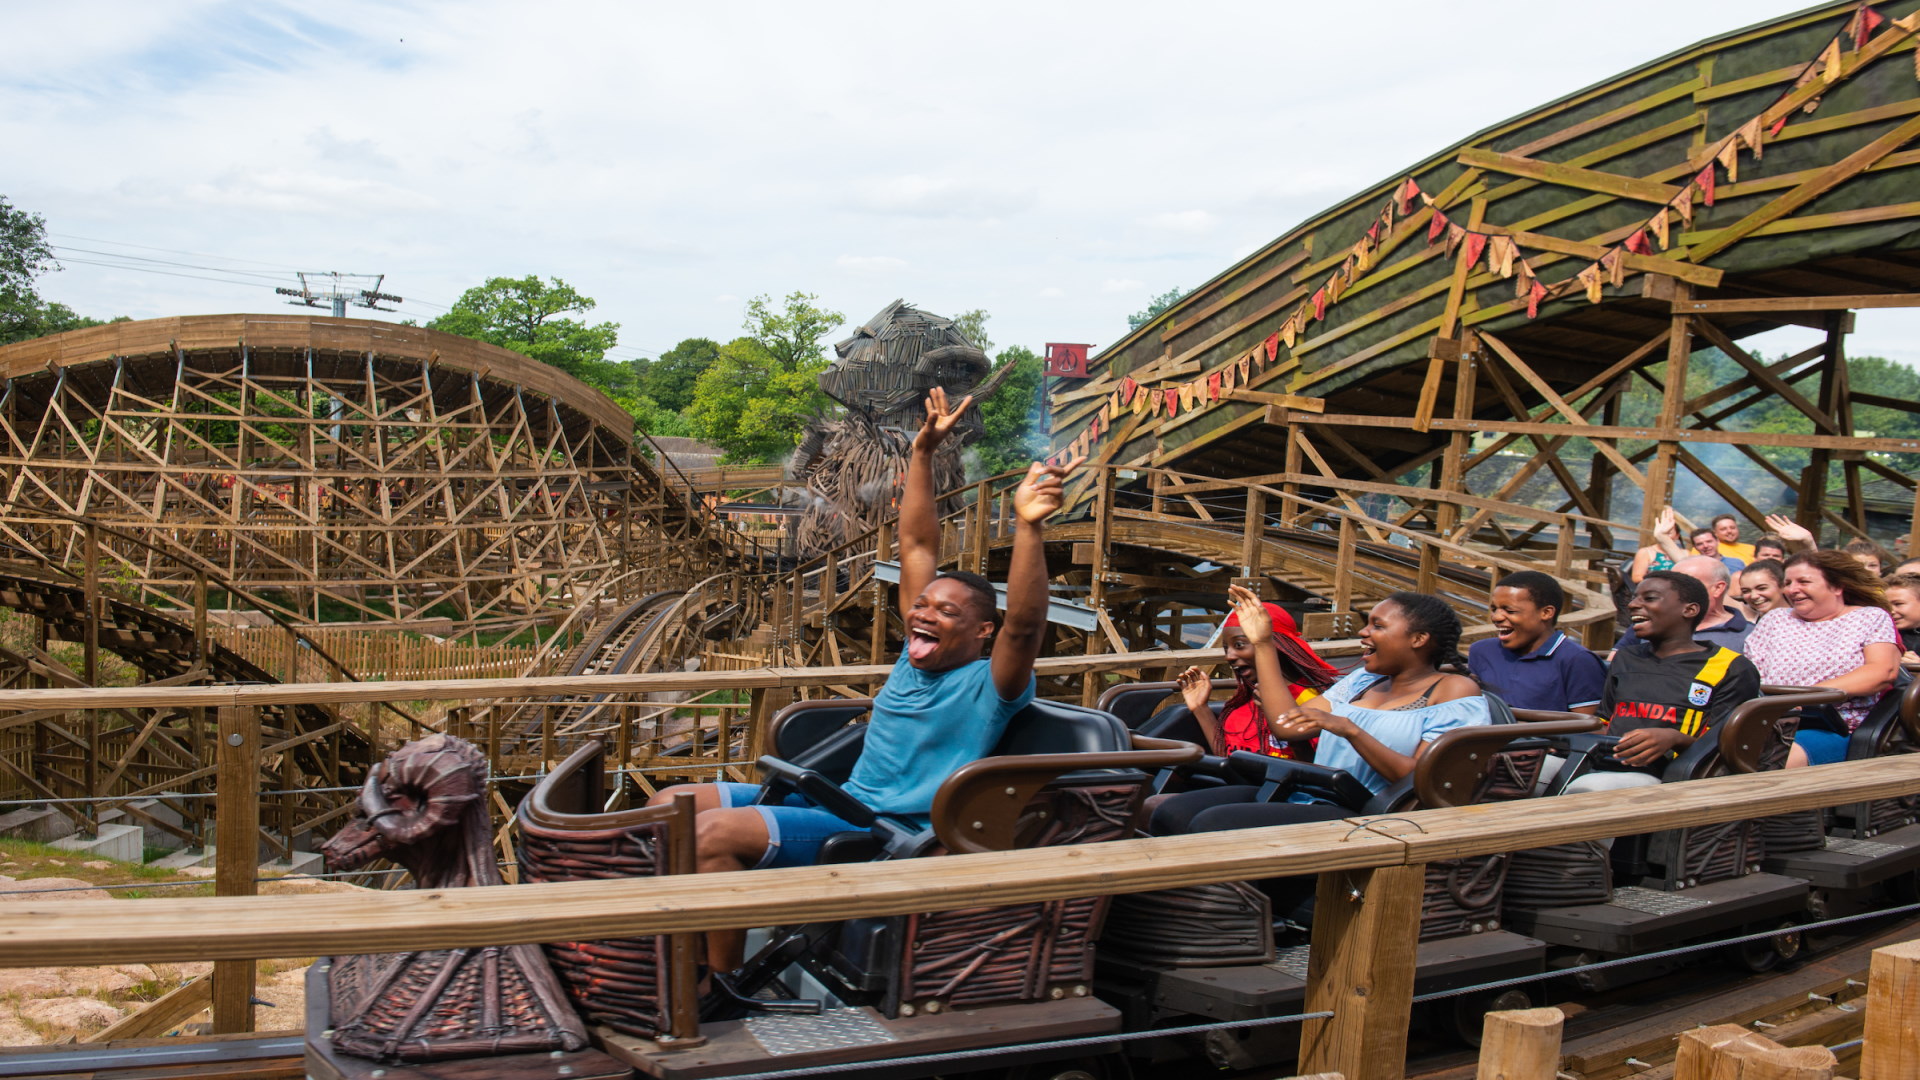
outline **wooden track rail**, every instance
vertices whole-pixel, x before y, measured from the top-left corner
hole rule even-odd
[[[217,970],[247,970],[260,958],[682,933],[763,923],[771,910],[790,920],[893,914],[1149,890],[1220,881],[1319,874],[1324,896],[1354,904],[1350,917],[1317,922],[1314,947],[1341,961],[1313,969],[1308,1007],[1333,1006],[1331,1019],[1310,1021],[1303,1032],[1302,1068],[1363,1077],[1396,1077],[1405,1053],[1405,1014],[1412,992],[1412,970],[1376,954],[1385,928],[1408,926],[1418,918],[1420,889],[1398,887],[1430,862],[1920,793],[1920,760],[1897,757],[1795,770],[1720,777],[1681,785],[1452,808],[1238,832],[1119,841],[1076,848],[1002,852],[925,860],[693,876],[415,892],[165,900],[17,903],[0,926],[0,967],[220,960]],[[311,685],[196,689],[230,695],[222,722],[241,733],[260,704],[294,697],[319,702],[374,687]],[[96,709],[134,705],[143,690],[0,691],[0,708]],[[869,672],[722,672],[759,687],[821,679],[852,681]],[[600,689],[617,680],[628,690],[672,685],[680,676],[652,675],[591,679]],[[252,791],[223,789],[221,816],[245,818]],[[530,695],[589,680],[520,680],[510,689]],[[1134,663],[1140,657],[1084,657],[1068,661],[1105,667]],[[417,695],[420,685],[384,686],[390,695]]]

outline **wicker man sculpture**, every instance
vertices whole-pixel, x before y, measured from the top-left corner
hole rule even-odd
[[[507,946],[334,957],[327,969],[335,1051],[388,1062],[417,1062],[506,1053],[577,1050],[587,1045],[587,1034],[538,945]],[[417,889],[438,889],[504,884],[493,855],[486,803],[487,762],[479,750],[460,738],[438,733],[404,745],[373,770],[362,791],[354,818],[321,848],[330,870],[352,870],[383,857],[410,870]]]
[[[813,498],[796,525],[796,539],[803,556],[822,552],[876,525],[892,513],[928,391],[939,385],[955,400],[973,393],[976,407],[962,419],[956,436],[943,443],[935,462],[935,490],[952,490],[964,481],[961,450],[985,433],[976,406],[998,385],[999,377],[987,378],[991,365],[984,352],[970,343],[953,322],[895,300],[836,347],[837,359],[818,378],[823,392],[847,408],[844,415],[812,422],[804,433],[790,464],[792,477],[805,480]]]

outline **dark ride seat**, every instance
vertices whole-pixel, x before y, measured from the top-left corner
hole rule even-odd
[[[1907,795],[1786,816],[1813,833],[1811,841],[1786,846],[1776,843],[1775,832],[1764,828],[1781,818],[1762,821],[1766,847],[1763,868],[1770,872],[1805,879],[1818,889],[1844,893],[1865,890],[1884,882],[1895,890],[1895,901],[1905,902],[1913,897],[1920,869],[1920,800]],[[1848,738],[1846,761],[1920,752],[1920,682],[1903,671],[1907,681],[1886,693]]]
[[[1151,737],[1176,739],[1206,746],[1205,737],[1191,713],[1185,708],[1178,683],[1170,680],[1142,683],[1124,683],[1109,688],[1101,694],[1095,707],[1119,718],[1129,729]],[[1216,678],[1211,680],[1212,698],[1215,702],[1225,701],[1238,684],[1235,678]]]
[[[773,718],[768,739],[779,755],[760,759],[768,801],[796,791],[866,831],[829,837],[821,861],[906,858],[1124,839],[1154,771],[1199,757],[1198,746],[1132,735],[1111,713],[1038,699],[1014,715],[990,756],[965,765],[947,778],[936,793],[927,830],[863,806],[841,786],[860,754],[868,699],[797,703]],[[1085,995],[1091,980],[1092,950],[1108,901],[1104,896],[1071,900],[781,928],[740,974],[737,985],[747,994],[768,987],[789,964],[799,963],[844,1001],[873,1005],[885,1018]]]
[[[1508,926],[1556,945],[1594,956],[1629,956],[1685,941],[1728,934],[1742,927],[1773,927],[1804,909],[1808,897],[1806,881],[1761,871],[1761,822],[1750,819],[1620,838],[1611,847],[1595,842],[1515,852],[1516,875],[1525,883],[1508,889],[1504,909]],[[1725,721],[1705,733],[1664,768],[1662,785],[1731,774],[1776,770],[1784,765],[1800,710],[1841,700],[1837,691],[1768,686],[1762,696],[1740,704]],[[1548,791],[1555,796],[1614,752],[1617,736],[1581,735],[1557,739],[1568,760]],[[1679,965],[1630,965],[1579,977],[1594,990],[1650,977]]]
[[[1117,897],[1100,955],[1101,993],[1110,999],[1128,1001],[1134,1027],[1161,1023],[1182,1015],[1242,1021],[1299,1008],[1305,998],[1309,948],[1299,927],[1283,925],[1289,936],[1278,940],[1268,893],[1246,882]],[[1233,755],[1228,767],[1253,778],[1277,801],[1299,791],[1350,806],[1356,820],[1423,809],[1530,797],[1550,736],[1593,730],[1598,721],[1580,714],[1509,711],[1502,702],[1492,711],[1506,723],[1458,728],[1437,738],[1411,775],[1375,796],[1346,773],[1292,760]],[[1416,993],[1438,992],[1544,971],[1545,943],[1502,930],[1498,917],[1505,856],[1429,863],[1415,971]],[[1217,1033],[1206,1040],[1206,1051],[1216,1064],[1244,1067],[1285,1057],[1294,1031]],[[1478,995],[1460,1001],[1461,1025],[1477,1030],[1477,1018],[1490,1002]]]
[[[538,783],[516,810],[520,877],[529,882],[573,881],[693,873],[695,868],[692,797],[676,799],[674,805],[605,812],[604,743],[595,740],[578,749]],[[628,1034],[667,1042],[696,1040],[698,1032],[694,940],[687,935],[546,944],[549,960],[577,1010],[585,1019]]]

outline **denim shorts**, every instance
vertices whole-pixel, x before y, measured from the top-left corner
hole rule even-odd
[[[765,823],[769,837],[769,845],[753,869],[780,867],[809,866],[817,862],[821,847],[828,837],[837,833],[866,831],[815,805],[803,795],[791,794],[777,805],[755,805],[763,790],[762,786],[748,783],[720,782],[713,785],[718,791],[722,805],[729,808],[750,808],[759,812]]]
[[[1830,730],[1817,728],[1799,730],[1795,736],[1795,743],[1800,746],[1807,757],[1810,765],[1832,764],[1845,760],[1849,737]]]

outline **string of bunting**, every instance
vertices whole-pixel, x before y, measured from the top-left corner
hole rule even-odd
[[[1291,351],[1313,322],[1321,322],[1359,277],[1369,271],[1398,226],[1403,229],[1422,207],[1432,210],[1425,229],[1428,247],[1442,243],[1445,255],[1459,254],[1469,273],[1484,264],[1488,272],[1515,282],[1515,299],[1526,301],[1527,318],[1537,318],[1541,302],[1580,291],[1590,303],[1601,303],[1604,288],[1624,283],[1626,255],[1650,256],[1671,247],[1676,217],[1682,230],[1692,225],[1696,195],[1704,206],[1714,207],[1720,172],[1728,184],[1737,183],[1742,152],[1760,161],[1767,141],[1781,134],[1792,109],[1765,123],[1765,115],[1811,84],[1831,85],[1849,73],[1841,43],[1850,38],[1857,53],[1888,20],[1864,2],[1781,96],[1760,113],[1724,137],[1675,197],[1575,275],[1546,284],[1510,235],[1472,230],[1452,220],[1413,177],[1403,180],[1337,268],[1261,343],[1215,370],[1170,386],[1149,387],[1125,376],[1069,447],[1047,459],[1056,464],[1084,455],[1126,414],[1174,418],[1227,396],[1278,361],[1282,345]],[[1891,23],[1905,33],[1920,33],[1920,10]],[[1799,107],[1812,114],[1822,101],[1817,93]],[[1915,50],[1915,76],[1920,80],[1920,49]]]

